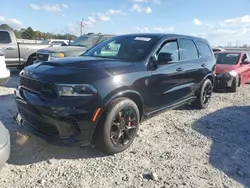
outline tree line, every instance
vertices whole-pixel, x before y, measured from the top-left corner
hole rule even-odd
[[[13,28],[6,24],[1,24],[0,27],[2,29],[6,29],[13,30],[17,39],[25,39],[38,40],[55,39],[61,39],[70,40],[68,39],[74,40],[78,37],[77,36],[70,34],[63,34],[65,35],[60,34],[56,34],[48,32],[35,31],[31,28],[33,27],[23,28],[19,30]]]

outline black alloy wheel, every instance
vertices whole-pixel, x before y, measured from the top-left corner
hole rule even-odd
[[[110,133],[113,144],[118,147],[124,146],[129,143],[131,139],[135,137],[137,124],[137,118],[136,112],[133,108],[129,107],[124,107],[122,110],[117,113],[112,123]]]
[[[140,113],[138,108],[135,102],[130,99],[121,97],[123,98],[118,98],[111,102],[103,113],[99,121],[94,134],[93,141],[96,146],[107,154],[114,154],[119,153],[127,149],[133,142],[136,136],[137,132],[139,128]]]
[[[197,97],[193,103],[193,105],[194,107],[199,109],[203,109],[207,108],[211,100],[212,95],[213,91],[213,85],[210,79],[206,79],[203,83],[197,95]]]
[[[203,103],[206,104],[210,102],[212,95],[212,89],[213,91],[212,86],[213,85],[207,84],[204,89],[203,94]]]

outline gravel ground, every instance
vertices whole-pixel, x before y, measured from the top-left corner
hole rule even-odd
[[[12,146],[10,159],[0,172],[0,187],[24,188],[33,187],[59,188],[64,187],[153,187],[193,187],[197,188],[210,187],[217,188],[238,187],[250,187],[250,148],[248,144],[250,140],[250,123],[249,119],[250,109],[250,84],[241,87],[237,93],[214,93],[213,100],[208,109],[198,111],[187,107],[183,107],[176,110],[167,111],[141,124],[140,129],[133,145],[125,152],[112,156],[106,156],[91,145],[85,149],[76,147],[72,148],[57,147],[46,143],[42,140],[19,129],[12,118],[15,111],[15,107],[12,94],[18,79],[18,74],[14,71],[11,79],[6,87],[0,87],[0,119],[11,132]]]

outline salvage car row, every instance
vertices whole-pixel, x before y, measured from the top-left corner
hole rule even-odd
[[[41,43],[36,44],[20,43],[16,40],[15,34],[12,30],[0,29],[0,47],[4,51],[5,55],[6,61],[7,66],[16,67],[20,69],[24,68],[24,67],[32,64],[37,59],[40,61],[46,61],[55,58],[59,58],[71,56],[71,57],[80,55],[93,46],[100,42],[109,38],[113,37],[114,35],[93,34],[80,36],[79,38],[68,45],[63,41],[54,40],[55,44],[59,44],[64,43],[64,45],[54,47],[50,42],[46,40]]]
[[[188,103],[199,109],[205,109],[209,104],[211,100],[213,89],[229,88],[233,91],[250,79],[250,68],[248,52],[223,51],[214,53],[208,41],[202,38],[175,34],[126,34],[128,35],[111,36],[107,38],[100,36],[93,40],[94,35],[89,35],[85,41],[93,41],[89,47],[87,43],[79,43],[79,47],[85,47],[86,51],[82,54],[68,55],[78,57],[65,57],[66,51],[56,48],[38,50],[37,62],[24,68],[20,73],[20,82],[15,91],[14,95],[18,111],[14,117],[19,125],[50,143],[61,145],[72,145],[85,146],[92,142],[107,154],[114,154],[126,150],[133,142],[139,128],[139,124],[152,115],[167,109],[174,108]]]

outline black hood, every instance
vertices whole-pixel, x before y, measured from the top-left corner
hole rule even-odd
[[[75,83],[78,82],[86,81],[90,82],[101,78],[108,77],[111,75],[117,75],[136,72],[138,63],[129,62],[120,60],[107,58],[102,58],[88,57],[77,57],[71,58],[73,57],[59,59],[51,60],[47,62],[39,63],[34,64],[27,67],[22,71],[21,75],[35,79],[40,79],[49,82],[55,82],[59,83],[66,82],[70,80],[74,81]]]
[[[90,57],[84,56],[80,56],[82,57],[69,57],[58,59],[48,61],[41,64],[38,64],[38,66],[48,65],[57,66],[61,66],[71,68],[83,69],[87,69],[111,67],[130,66],[134,64],[131,62],[123,61],[115,59],[107,58]]]

